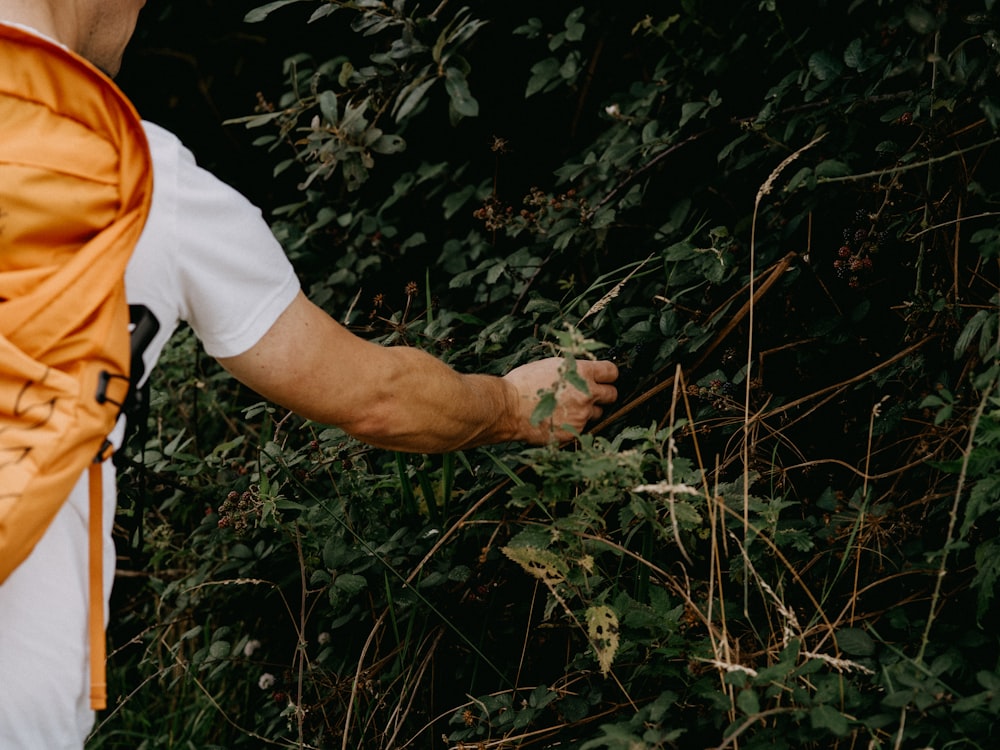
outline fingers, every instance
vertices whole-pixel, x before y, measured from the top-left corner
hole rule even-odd
[[[599,360],[595,361],[585,360],[577,363],[578,372],[590,381],[589,386],[590,395],[595,403],[604,404],[609,404],[617,400],[618,395],[617,388],[610,384],[616,381],[618,377],[618,368],[614,363],[606,360]]]
[[[608,404],[612,403],[617,400],[618,394],[617,388],[610,385],[596,384],[591,387],[591,395],[595,403]]]
[[[576,360],[577,374],[587,382],[587,391],[561,386],[563,358],[552,357],[521,365],[504,376],[520,393],[523,410],[522,419],[527,426],[538,400],[538,392],[555,388],[558,402],[553,415],[542,424],[525,427],[523,434],[528,436],[527,441],[536,444],[541,444],[555,440],[562,442],[573,438],[573,432],[565,432],[562,428],[566,426],[577,432],[582,431],[588,422],[599,419],[604,413],[602,406],[616,402],[619,390],[613,385],[619,374],[617,366],[612,362],[605,360]]]
[[[618,368],[614,363],[608,360],[581,360],[577,362],[578,371],[585,377],[587,377],[598,383],[612,383],[616,381],[619,375]]]

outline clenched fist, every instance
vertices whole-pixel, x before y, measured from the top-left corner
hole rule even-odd
[[[554,357],[528,363],[512,370],[503,378],[516,392],[516,406],[513,411],[518,422],[514,429],[517,440],[537,444],[569,441],[591,420],[599,418],[603,412],[602,405],[612,404],[617,398],[617,390],[613,384],[618,376],[618,368],[613,362],[602,360],[577,360],[575,364],[577,378],[566,378],[566,359]],[[532,415],[546,393],[554,393],[555,405],[550,416],[536,425],[532,424]],[[581,384],[586,386],[586,391],[580,389]]]

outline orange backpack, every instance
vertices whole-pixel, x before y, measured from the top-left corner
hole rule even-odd
[[[0,282],[0,583],[28,556],[89,464],[90,468],[90,587],[91,705],[97,710],[106,704],[100,463],[106,456],[107,439],[129,387],[129,319],[124,287],[124,270],[144,225],[152,194],[152,171],[146,139],[136,111],[110,79],[82,58],[43,38],[0,23]]]

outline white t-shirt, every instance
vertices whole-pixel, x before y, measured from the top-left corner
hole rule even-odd
[[[154,124],[145,123],[153,161],[154,191],[150,216],[126,272],[127,298],[141,330],[157,329],[142,352],[142,372],[133,374],[144,381],[180,321],[189,323],[208,354],[221,358],[241,354],[257,343],[300,290],[295,273],[257,208],[196,164],[193,156],[173,135]],[[27,750],[80,750],[94,720],[89,705],[87,613],[87,524],[88,490],[84,477],[31,555],[0,587],[0,747]],[[111,533],[115,505],[113,466],[105,462],[105,602],[110,592],[115,560]]]

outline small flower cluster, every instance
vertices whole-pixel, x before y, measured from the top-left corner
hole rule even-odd
[[[546,223],[551,224],[567,209],[578,211],[582,222],[587,213],[588,204],[586,199],[577,196],[575,189],[570,189],[558,195],[551,195],[534,186],[523,200],[524,207],[516,214],[513,206],[505,204],[495,196],[488,197],[481,206],[473,212],[474,218],[484,222],[486,229],[492,231],[508,227],[534,229],[538,231],[544,231]]]
[[[260,515],[261,505],[259,498],[259,493],[256,487],[252,487],[241,493],[231,491],[218,509],[219,518],[218,523],[219,528],[231,528],[238,534],[244,533],[250,526],[251,521],[256,522]]]
[[[482,206],[474,211],[473,215],[476,219],[484,222],[486,229],[492,231],[503,228],[511,223],[513,215],[513,207],[509,205],[505,205],[498,199],[494,196],[490,196],[484,202]]]

